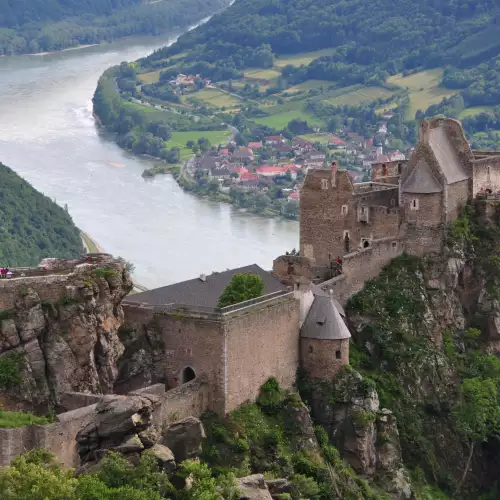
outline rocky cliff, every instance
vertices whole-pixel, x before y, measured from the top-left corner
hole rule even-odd
[[[333,383],[301,379],[301,393],[311,405],[315,419],[325,427],[331,440],[354,469],[395,498],[408,498],[410,482],[416,495],[434,498],[478,498],[480,494],[499,495],[495,488],[500,450],[497,436],[500,430],[500,363],[499,359],[500,293],[500,234],[496,207],[466,207],[462,216],[448,228],[443,254],[418,258],[404,255],[394,260],[376,279],[366,283],[363,290],[351,298],[346,310],[352,337],[349,368]]]
[[[0,401],[6,409],[20,408],[41,411],[57,408],[62,394],[69,391],[100,393],[112,392],[117,372],[117,361],[124,349],[116,333],[123,320],[121,302],[132,286],[125,264],[118,260],[103,256],[91,262],[78,262],[70,269],[52,262],[45,276],[28,276],[0,282]]]

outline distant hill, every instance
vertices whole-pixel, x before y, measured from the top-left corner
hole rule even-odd
[[[157,35],[166,33],[172,29],[189,25],[227,5],[228,0],[155,0],[149,1],[135,0],[0,0],[0,55],[54,51],[81,44],[93,44],[133,35]]]
[[[8,167],[0,163],[0,266],[23,266],[36,265],[45,257],[73,258],[84,252],[78,229],[67,212],[47,197],[37,191]]]
[[[295,84],[311,79],[333,81],[345,85],[361,84],[370,85],[383,84],[389,75],[438,67],[447,67],[443,82],[450,88],[462,90],[466,106],[492,105],[500,103],[500,57],[500,8],[495,0],[352,0],[348,2],[336,0],[237,0],[230,8],[215,16],[206,24],[182,36],[175,45],[151,55],[152,61],[190,50],[186,62],[196,62],[202,69],[202,63],[240,70],[247,67],[272,67],[274,56],[315,51],[329,48],[334,49],[327,55],[320,53],[318,57],[299,67],[283,68],[283,76]]]

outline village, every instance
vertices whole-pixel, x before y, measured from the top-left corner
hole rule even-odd
[[[246,193],[259,193],[267,195],[271,201],[276,200],[290,204],[285,212],[296,218],[301,190],[305,176],[310,169],[320,169],[333,161],[340,162],[347,170],[353,182],[368,181],[371,177],[372,165],[406,160],[406,155],[398,150],[384,153],[384,147],[380,145],[374,146],[374,138],[367,139],[344,128],[339,135],[328,133],[309,134],[308,139],[298,136],[288,139],[283,135],[267,136],[261,141],[253,141],[239,147],[234,141],[219,145],[197,156],[194,161],[188,162],[188,174],[201,187],[211,185],[212,189],[233,198]]]

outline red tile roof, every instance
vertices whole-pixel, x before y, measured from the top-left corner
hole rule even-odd
[[[300,198],[300,193],[296,191],[289,193],[288,199],[299,200]]]
[[[252,149],[259,149],[263,148],[263,143],[261,142],[249,142],[248,144],[248,148]]]
[[[282,166],[285,172],[289,170],[291,170],[295,172],[299,170],[301,170],[301,166],[294,164],[287,164]]]
[[[345,141],[342,139],[336,136],[335,136],[330,139],[329,143],[340,146],[345,144]]]
[[[238,167],[231,167],[230,169],[231,171],[239,174],[240,176],[244,174],[248,173],[248,169],[245,167],[242,166]]]
[[[246,172],[247,173],[242,173],[240,176],[240,180],[245,181],[254,180],[258,180],[259,178],[258,176],[252,173]]]
[[[286,172],[286,170],[282,167],[275,165],[276,166],[267,165],[263,165],[256,168],[256,173],[260,174],[267,173],[272,173],[276,172],[277,175],[281,174]]]

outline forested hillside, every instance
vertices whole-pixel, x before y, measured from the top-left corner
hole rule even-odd
[[[8,167],[0,163],[0,266],[24,266],[37,265],[44,257],[51,257],[70,258],[79,256],[83,250],[79,232],[68,213],[48,198],[37,191]]]
[[[166,33],[173,28],[186,26],[197,21],[203,16],[211,14],[228,2],[221,0],[166,0],[146,2],[139,0],[88,0],[84,1],[70,0],[23,0],[14,2],[10,0],[0,0],[0,55],[9,55],[17,53],[32,53],[58,50],[81,44],[92,44],[133,35],[155,35]]]
[[[226,66],[240,68],[247,66],[273,66],[273,57],[262,57],[262,50],[267,49],[274,54],[292,54],[330,48],[336,48],[331,54],[314,60],[308,65],[288,69],[283,74],[295,83],[311,79],[341,81],[345,84],[366,83],[383,83],[390,74],[422,68],[449,66],[457,68],[447,73],[446,83],[456,88],[468,88],[467,96],[475,105],[499,99],[496,71],[492,74],[487,70],[496,68],[496,56],[500,49],[499,26],[500,10],[495,0],[436,0],[432,1],[394,0],[348,0],[239,0],[231,7],[200,28],[183,36],[174,46],[157,54],[157,58],[194,48],[187,60],[211,63],[224,60]],[[486,94],[495,93],[479,99],[478,82],[480,78]],[[494,80],[494,89],[489,88],[490,80]],[[476,68],[480,63],[487,63],[484,67]]]

